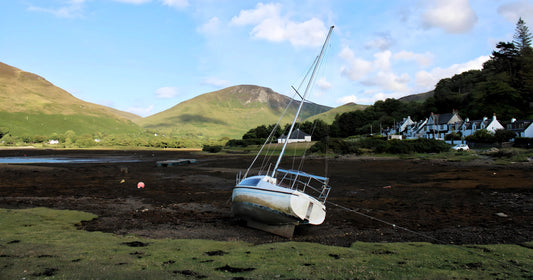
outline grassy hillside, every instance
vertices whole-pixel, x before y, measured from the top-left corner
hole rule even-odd
[[[222,137],[239,138],[248,130],[259,125],[276,123],[291,99],[286,96],[277,93],[268,88],[249,85],[241,85],[227,88],[217,91],[204,94],[183,102],[167,110],[137,121],[143,128],[154,129],[174,134],[211,138]],[[309,103],[303,106],[302,119],[327,111],[330,107]],[[281,123],[287,123],[291,122],[299,102],[292,102],[289,110],[290,114],[286,114]]]
[[[427,92],[418,94],[414,94],[406,96],[399,98],[400,101],[409,102],[418,102],[422,103],[423,102],[427,99],[433,96],[434,96],[434,91],[431,91]]]
[[[55,133],[63,133],[68,130],[73,130],[78,134],[99,132],[106,133],[128,133],[140,131],[140,127],[133,122],[141,117],[107,107],[83,101],[73,96],[67,92],[55,86],[42,77],[16,68],[0,62],[0,129],[7,130],[13,135],[21,135],[25,134],[36,135],[49,135]]]
[[[329,124],[332,124],[335,119],[336,115],[348,112],[359,110],[363,110],[370,105],[361,105],[353,103],[348,103],[341,106],[332,109],[327,111],[310,117],[305,120],[305,121],[309,121],[311,122],[317,119],[320,119]]]

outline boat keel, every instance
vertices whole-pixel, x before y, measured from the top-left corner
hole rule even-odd
[[[279,225],[269,225],[257,222],[252,220],[248,220],[247,222],[247,226],[253,228],[257,229],[278,235],[287,238],[292,239],[295,227],[295,225],[293,224]]]

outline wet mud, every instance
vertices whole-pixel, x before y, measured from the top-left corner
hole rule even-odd
[[[321,159],[307,159],[303,169],[322,176],[326,167],[332,188],[325,222],[319,226],[297,226],[293,240],[349,247],[354,241],[377,242],[399,242],[422,241],[435,243],[474,244],[522,243],[533,239],[533,163],[521,163],[495,166],[489,159],[463,163],[415,159],[406,160],[365,157],[341,157],[325,161]],[[139,151],[31,150],[0,150],[0,156],[52,156],[133,159],[127,162],[64,163],[0,164],[0,208],[12,208],[45,207],[85,211],[99,215],[95,220],[81,222],[80,230],[111,232],[117,234],[131,234],[151,238],[184,238],[250,242],[255,244],[284,241],[288,239],[246,227],[246,223],[231,215],[231,193],[237,173],[246,169],[253,158],[246,155],[211,155],[180,151]],[[156,161],[183,159],[196,159],[195,163],[167,167],[157,166]],[[290,168],[293,160],[288,157],[282,166]],[[139,182],[144,182],[145,188],[137,188]],[[185,275],[187,271],[176,272]]]

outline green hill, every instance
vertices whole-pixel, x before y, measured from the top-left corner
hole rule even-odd
[[[434,96],[434,91],[431,91],[423,93],[409,95],[399,98],[400,101],[409,102],[418,102],[422,103],[428,99],[429,98]]]
[[[56,133],[61,134],[70,129],[79,135],[89,133],[115,134],[137,132],[142,129],[132,121],[142,118],[136,115],[80,100],[67,92],[57,87],[42,77],[16,68],[0,62],[0,127],[3,132],[8,131],[13,135],[50,135]]]
[[[359,110],[363,110],[369,106],[370,105],[361,105],[351,102],[327,111],[310,117],[305,120],[305,121],[309,121],[311,122],[317,119],[320,119],[328,124],[332,124],[335,119],[335,116],[344,113]]]
[[[276,123],[291,99],[288,97],[275,92],[268,88],[251,85],[239,85],[204,94],[183,102],[169,109],[137,121],[142,127],[162,131],[168,133],[187,136],[197,136],[209,138],[223,137],[240,138],[246,131],[259,125]],[[332,108],[312,103],[305,103],[301,115],[302,119],[327,111]],[[282,124],[291,122],[299,102],[292,102],[289,111],[282,120]]]

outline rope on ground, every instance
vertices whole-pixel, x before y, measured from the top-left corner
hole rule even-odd
[[[337,207],[344,210],[355,213],[366,218],[388,225],[394,228],[394,229],[398,229],[414,234],[444,245],[450,245],[467,252],[496,262],[503,265],[507,267],[512,266],[518,269],[523,272],[533,273],[533,271],[524,268],[517,265],[513,263],[507,263],[493,257],[484,255],[480,253],[458,245],[446,242],[442,240],[433,237],[395,224],[372,216],[362,213],[357,210],[346,207],[339,204],[328,201],[325,202],[329,204]]]

